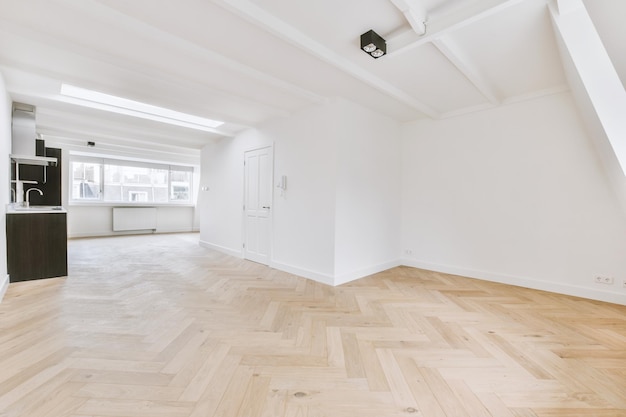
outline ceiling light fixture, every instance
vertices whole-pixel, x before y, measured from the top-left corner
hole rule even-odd
[[[374,58],[379,58],[386,54],[386,41],[382,37],[372,30],[369,31],[361,35],[360,39],[361,41],[361,49],[368,54]]]
[[[119,97],[98,92],[66,84],[62,84],[61,89],[61,95],[75,99],[69,102],[83,106],[141,118],[194,129],[214,132],[214,129],[222,125],[224,122],[213,120],[192,115]]]

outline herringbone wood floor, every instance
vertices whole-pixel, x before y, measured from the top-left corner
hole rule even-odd
[[[213,417],[323,417],[362,416],[487,417],[626,416],[626,307],[585,300],[403,267],[334,288],[198,247],[196,234],[70,240],[70,277],[11,284],[0,309],[0,416],[7,417]]]

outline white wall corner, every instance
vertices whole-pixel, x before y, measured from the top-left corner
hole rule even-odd
[[[5,207],[10,201],[10,162],[8,156],[11,152],[11,125],[12,101],[10,96],[7,91],[3,74],[0,71],[0,156],[3,156],[0,160],[0,206]],[[2,215],[0,219],[0,255],[0,300],[1,300],[8,286],[9,280],[6,253],[6,216]]]
[[[282,263],[276,262],[271,262],[269,266],[270,267],[281,271],[286,272],[305,278],[310,279],[317,282],[328,285],[333,286],[335,281],[334,277],[331,275],[318,272]]]
[[[331,286],[338,286],[350,282],[378,273],[397,267],[401,265],[400,259],[379,264],[347,273],[333,276],[329,274],[322,273],[294,266],[277,262],[270,263],[269,267],[293,274]]]
[[[347,273],[341,274],[335,276],[333,281],[335,286],[337,286],[353,281],[378,273],[397,267],[402,265],[400,259],[395,260],[372,266]]]
[[[626,293],[612,292],[585,287],[523,277],[514,276],[470,269],[448,265],[435,264],[412,259],[403,259],[401,262],[403,266],[407,266],[421,269],[470,278],[544,291],[594,300],[622,305],[626,305]]]
[[[0,302],[2,302],[2,300],[8,288],[8,287],[10,280],[9,276],[7,273],[0,281]]]

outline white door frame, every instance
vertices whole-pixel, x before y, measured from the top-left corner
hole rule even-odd
[[[255,148],[247,149],[243,152],[243,197],[242,224],[242,258],[252,260],[269,266],[272,258],[273,240],[273,211],[274,195],[273,191],[274,175],[274,149],[273,144],[261,146]],[[246,160],[246,153],[253,152],[262,150],[267,149],[271,159],[269,185],[268,183],[270,197],[269,212],[267,217],[268,221],[268,226],[266,239],[267,239],[268,250],[267,259],[264,261],[255,256],[249,256],[247,245],[247,215],[245,206],[246,202],[247,181],[246,170],[247,168],[245,164]]]

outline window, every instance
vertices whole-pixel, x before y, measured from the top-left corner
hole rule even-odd
[[[100,200],[101,194],[101,175],[100,164],[85,162],[73,162],[72,167],[72,182],[71,187],[73,199],[91,201],[96,200]]]
[[[76,202],[132,203],[181,204],[192,204],[192,191],[193,167],[165,165],[164,164],[81,156],[71,156],[72,181],[71,186],[71,201]]]

